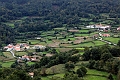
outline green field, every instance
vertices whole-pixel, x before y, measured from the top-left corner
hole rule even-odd
[[[89,30],[85,29],[81,30],[78,32],[89,32]]]
[[[13,61],[9,61],[2,63],[2,67],[9,67],[15,62]]]
[[[3,23],[5,24],[13,28],[14,28],[14,23],[6,22],[8,23]]]
[[[27,62],[28,65],[32,65],[36,63],[34,62]]]
[[[107,80],[107,78],[105,77],[95,76],[91,75],[87,75],[82,79],[87,80]]]
[[[98,46],[106,44],[105,42],[99,41],[93,41],[95,44],[95,46]]]
[[[107,80],[107,75],[108,77],[109,73],[101,71],[98,71],[94,69],[87,69],[88,71],[86,75],[86,76],[83,77],[84,80]],[[51,75],[46,77],[42,77],[42,80],[50,80],[52,77],[63,78],[65,74],[64,73],[60,73],[60,74]],[[114,80],[118,79],[117,78],[114,74],[113,76]]]
[[[91,34],[75,34],[76,37],[82,37],[89,36]]]
[[[54,28],[54,30],[65,30],[65,27],[60,27],[62,28]]]
[[[84,42],[86,43],[81,43],[76,45],[68,46],[69,47],[77,47],[75,48],[79,47],[77,48],[82,47],[87,47],[85,46],[90,47],[95,45],[91,42]]]
[[[119,39],[120,41],[120,38],[116,38],[110,37],[105,37],[102,39],[109,41],[113,43],[117,43],[118,41]]]
[[[74,48],[54,48],[60,51],[61,52],[66,52],[73,49]]]
[[[32,45],[39,44],[41,42],[38,40],[28,40],[31,44]]]
[[[9,58],[14,58],[10,52],[3,52],[4,56],[8,57]]]
[[[25,52],[16,52],[15,55],[20,56],[27,55],[29,53]]]
[[[85,77],[86,78],[86,80],[106,80],[106,78],[101,76],[106,76],[107,77],[110,74],[106,72],[100,71],[94,69],[88,69],[88,72],[87,73],[88,76]],[[116,80],[117,78],[116,75],[113,75],[114,79]],[[97,75],[100,75],[100,76],[97,76]],[[96,76],[95,76],[96,75]]]

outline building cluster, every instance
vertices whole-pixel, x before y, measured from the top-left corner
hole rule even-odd
[[[39,61],[41,57],[36,55],[32,56],[24,55],[20,57],[18,57],[17,62],[19,63],[25,61],[29,61],[34,62]]]
[[[108,30],[110,30],[111,26],[107,25],[101,25],[103,24],[95,25],[97,24],[93,25],[89,25],[85,27],[88,28],[92,28],[97,29],[101,31]]]
[[[23,51],[25,49],[29,49],[31,47],[29,45],[25,43],[20,43],[22,44],[15,44],[17,45],[9,44],[3,48],[5,49],[3,50],[10,51],[14,50],[17,51]]]

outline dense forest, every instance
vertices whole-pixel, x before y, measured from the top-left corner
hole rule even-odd
[[[97,0],[58,0],[34,0],[0,0],[0,26],[3,26],[2,24],[10,21],[14,21],[14,28],[11,28],[12,32],[16,32],[17,36],[21,35],[17,33],[24,32],[28,32],[44,30],[44,31],[54,29],[52,28],[64,26],[67,27],[80,27],[80,25],[88,25],[90,22],[91,21],[95,22],[100,22],[100,19],[115,18],[113,23],[108,24],[111,25],[119,24],[120,23],[118,18],[120,18],[120,1],[118,0]],[[6,35],[3,36],[3,33],[0,33],[0,36],[5,38],[9,41],[10,36]],[[28,17],[21,22],[17,22],[13,20],[19,20],[23,17],[27,16]],[[86,21],[84,22],[80,20],[82,18],[88,18],[91,20],[89,21]],[[14,40],[14,39],[16,35],[14,35],[12,40]],[[3,38],[2,42],[5,43],[6,43]],[[107,14],[107,16],[101,15],[102,14]],[[9,32],[12,34],[10,30],[9,28],[8,31]],[[11,41],[9,42],[13,42],[15,41]],[[6,25],[5,23],[4,27]],[[6,27],[7,29],[7,26]],[[0,27],[1,28],[3,27]],[[1,30],[3,29],[0,29]]]

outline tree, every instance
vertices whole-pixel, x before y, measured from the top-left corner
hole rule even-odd
[[[120,47],[116,46],[117,47],[114,47],[110,49],[110,53],[113,55],[111,56],[118,57],[120,56]]]
[[[23,70],[14,69],[10,68],[2,68],[2,70],[0,70],[0,79],[7,80],[31,80],[31,78],[28,74],[28,73]]]
[[[120,48],[120,39],[117,44]]]
[[[89,63],[89,68],[92,69],[93,69],[95,64],[95,60],[90,60]]]
[[[70,57],[69,56],[68,60],[76,63],[78,60],[79,62],[79,58],[80,56],[79,55],[75,55]]]
[[[103,53],[101,56],[101,60],[105,61],[104,62],[113,57],[111,54],[112,53]]]
[[[75,66],[73,62],[70,61],[65,64],[65,69],[66,67],[67,71],[69,71],[73,69],[74,69]]]
[[[70,73],[67,73],[63,76],[65,77],[61,80],[81,80],[76,74]]]
[[[117,74],[117,79],[119,80],[120,78],[120,69]]]
[[[81,69],[80,68],[76,70],[78,71],[75,73],[77,73],[79,77],[83,77],[83,73]]]
[[[85,60],[86,61],[90,59],[90,50],[86,50],[88,51],[84,51],[86,52],[82,55],[84,61]]]
[[[82,77],[86,75],[87,71],[87,69],[86,68],[82,66],[81,68],[77,69],[77,72],[76,72],[80,78],[81,77]]]
[[[33,79],[31,80],[42,80],[40,76],[37,76],[33,77]]]
[[[108,80],[114,80],[114,79],[111,73],[108,75]]]
[[[100,60],[101,53],[101,49],[99,47],[95,47],[91,49],[90,52],[90,58],[93,60]]]

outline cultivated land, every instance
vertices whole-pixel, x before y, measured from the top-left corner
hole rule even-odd
[[[39,34],[40,38],[34,38],[25,40],[21,39],[17,39],[16,42],[19,43],[29,43],[31,47],[32,46],[37,45],[41,45],[57,49],[61,52],[70,51],[68,50],[75,49],[80,49],[82,55],[84,52],[84,50],[81,50],[81,48],[84,49],[84,47],[89,47],[100,46],[108,43],[105,42],[100,40],[99,41],[99,31],[98,31],[95,29],[89,29],[84,27],[79,29],[73,28],[68,28],[62,27],[60,28],[54,28],[53,30],[45,32],[46,31],[40,31],[41,35],[40,36]],[[115,35],[119,35],[119,32],[115,33],[111,31],[105,32],[104,31],[100,33],[106,34],[110,34],[112,36],[108,37],[102,37],[104,41],[105,40],[108,41],[112,43],[114,43],[110,45],[113,46],[114,46],[113,44],[116,44],[120,38],[116,37],[113,36]],[[29,51],[30,52],[35,52],[35,50],[33,49],[29,49],[28,52],[24,51],[20,52],[22,51],[18,52],[16,50],[15,55],[18,56],[27,55]],[[10,52],[3,52],[3,55],[7,58],[13,58],[13,57]],[[11,23],[7,23],[8,25],[13,24]],[[42,52],[45,53],[50,53],[48,52]],[[81,19],[84,20],[88,20],[86,19]],[[17,21],[19,21],[18,19]],[[98,39],[96,39],[97,37]],[[98,36],[95,36],[96,35]]]
[[[63,27],[59,28],[54,28],[53,30],[47,31],[40,31],[41,35],[37,35],[40,37],[36,38],[36,37],[28,39],[16,39],[16,42],[19,43],[29,43],[29,46],[32,47],[35,45],[41,45],[49,47],[56,50],[58,53],[61,52],[66,52],[70,50],[75,49],[79,50],[79,54],[82,55],[84,54],[84,49],[87,47],[91,48],[91,47],[104,45],[109,43],[107,43],[105,42],[100,40],[99,37],[99,31],[95,29],[89,29],[84,27],[82,24],[83,27],[79,29],[73,28],[67,28]],[[106,72],[99,71],[92,69],[86,69],[88,70],[87,74],[84,78],[84,80],[106,80],[108,73]],[[5,51],[0,54],[0,63],[2,67],[11,67],[11,63],[12,64],[15,62],[16,58],[14,58],[10,52],[7,52]],[[51,75],[52,71],[53,73],[52,68],[48,68],[47,70],[47,74],[50,74],[50,76],[44,77],[42,77],[42,80],[48,80],[52,78],[53,77],[58,77],[63,78],[65,73],[65,70],[64,65],[65,64],[55,65],[56,73],[57,74]],[[114,46],[116,46],[112,44],[117,44],[118,40],[120,40],[120,38],[113,35],[115,35],[119,36],[120,32],[118,30],[117,33],[115,33],[111,30],[107,32],[102,31],[101,34],[110,34],[110,37],[100,37],[104,40],[113,43],[108,45]],[[27,49],[29,50],[21,51],[15,51],[15,56],[19,56],[28,55],[29,53],[33,53],[37,51],[34,49]],[[40,52],[37,52],[37,56],[45,55],[50,53],[50,51],[44,51]],[[7,23],[3,23],[8,25],[14,28],[14,22],[20,22],[23,20],[17,20],[12,22]],[[32,65],[36,63],[34,62],[27,62],[28,65]],[[89,19],[85,18],[81,18],[81,20],[85,21],[89,21]],[[107,20],[102,22],[104,24],[112,20]],[[75,70],[79,68],[79,66],[75,66]],[[81,61],[80,64],[78,63],[75,65],[80,65],[82,63]],[[94,22],[90,22],[90,24],[95,24]],[[114,79],[116,80],[116,76],[114,74]],[[21,19],[25,20],[24,19],[27,17],[25,17]],[[24,34],[26,33],[22,33],[20,34]],[[83,63],[87,63],[85,62],[83,62]]]
[[[88,72],[87,73],[85,77],[82,78],[85,80],[106,80],[108,75],[109,75],[109,73],[102,71],[98,71],[94,69],[87,69]],[[64,64],[62,64],[54,66],[56,74],[44,77],[42,77],[42,80],[49,80],[53,77],[59,78],[63,78],[66,72],[65,71]],[[49,68],[45,71],[47,71],[47,74],[52,74],[53,70],[52,72],[52,68],[53,67]],[[116,75],[113,75],[114,80],[118,79],[117,78]],[[75,70],[77,70],[80,66],[75,66]],[[82,63],[80,61],[80,64],[79,65]],[[79,61],[77,64],[78,65]],[[86,63],[86,62],[85,61],[85,63]]]

